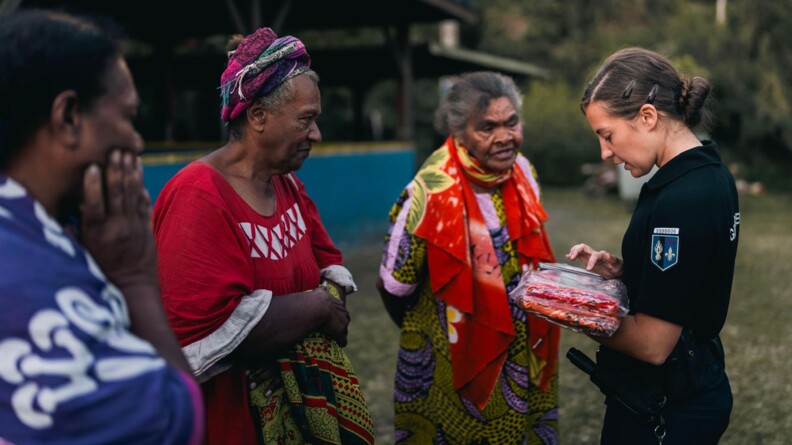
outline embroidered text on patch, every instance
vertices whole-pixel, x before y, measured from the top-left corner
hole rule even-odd
[[[679,235],[679,228],[671,228],[657,227],[658,228],[654,228],[653,234],[671,235]]]
[[[733,215],[733,225],[731,229],[730,227],[730,241],[734,241],[736,239],[737,235],[737,230],[740,223],[740,212],[738,212]]]

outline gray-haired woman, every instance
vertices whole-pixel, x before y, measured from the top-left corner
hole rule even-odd
[[[539,200],[539,189],[530,162],[520,154],[523,138],[520,115],[521,103],[519,92],[510,78],[490,71],[463,74],[445,96],[436,114],[436,128],[449,138],[433,153],[401,194],[389,216],[391,224],[380,269],[378,287],[390,316],[402,329],[394,393],[395,397],[395,443],[440,443],[545,444],[558,442],[557,379],[556,367],[559,329],[546,322],[526,315],[507,294],[517,283],[522,270],[554,258],[543,224],[548,218]]]

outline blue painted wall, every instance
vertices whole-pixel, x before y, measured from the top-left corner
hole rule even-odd
[[[326,227],[334,242],[342,249],[378,242],[383,239],[388,223],[387,216],[393,204],[404,187],[414,176],[415,164],[415,150],[409,146],[392,146],[369,148],[335,146],[331,148],[315,150],[296,174],[305,184],[308,194],[316,203]],[[145,181],[146,186],[154,201],[167,181],[191,160],[201,157],[206,152],[183,152],[177,156],[169,156],[158,154],[143,154]]]

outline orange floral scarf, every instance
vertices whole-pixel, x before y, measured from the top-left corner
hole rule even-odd
[[[501,187],[507,218],[507,229],[523,268],[534,266],[541,261],[555,261],[543,224],[547,216],[526,175],[517,164],[510,170],[501,174],[488,172],[449,136],[443,146],[428,159],[416,176],[413,189],[413,205],[407,220],[407,230],[426,240],[430,282],[435,296],[449,306],[448,314],[461,314],[460,318],[448,316],[449,341],[455,390],[482,409],[496,384],[507,355],[507,348],[516,338],[504,282],[491,238],[470,182],[487,187]],[[539,386],[546,389],[554,372],[558,352],[559,328],[544,320],[529,317],[529,345],[536,356],[546,362],[539,380]]]

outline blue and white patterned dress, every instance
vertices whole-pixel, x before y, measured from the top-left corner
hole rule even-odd
[[[0,174],[0,350],[0,444],[128,444],[135,443],[178,444],[199,443],[201,438],[202,410],[197,385],[180,371],[166,364],[149,343],[132,334],[125,300],[117,287],[108,281],[90,255],[49,216],[42,205],[30,197],[21,185]]]

